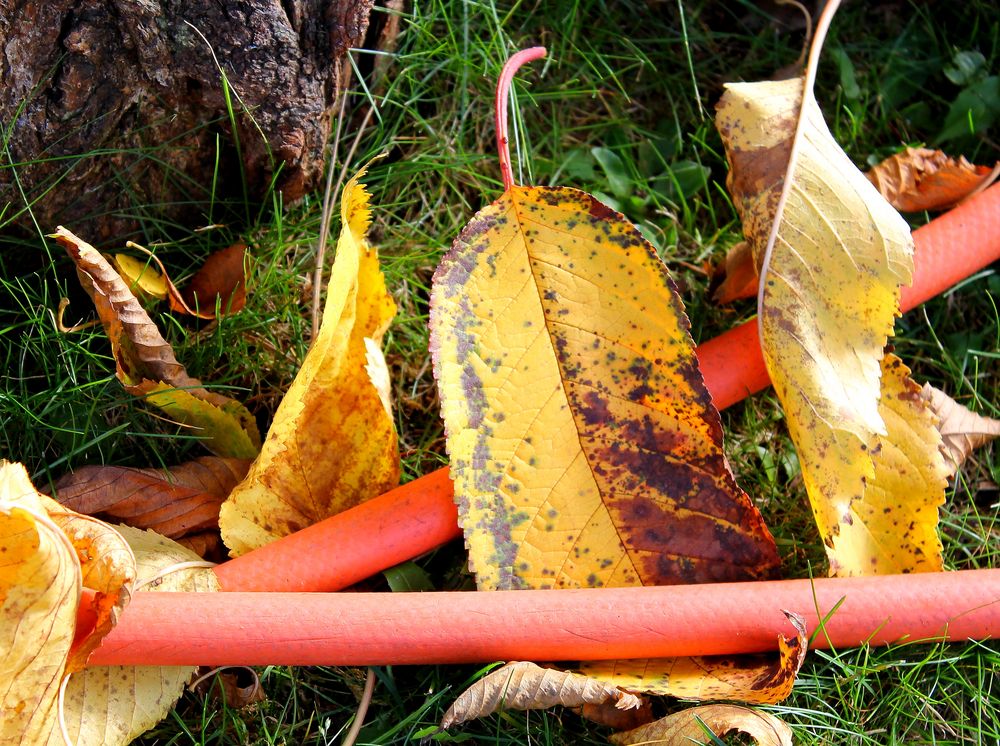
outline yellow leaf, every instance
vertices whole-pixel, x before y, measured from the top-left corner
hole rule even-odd
[[[618,586],[746,579],[771,576],[779,565],[775,546],[755,507],[734,481],[723,456],[721,424],[699,372],[687,320],[671,280],[650,246],[627,220],[583,192],[560,188],[514,187],[472,220],[436,271],[432,293],[431,343],[460,518],[480,589]]]
[[[719,105],[717,122],[731,165],[729,185],[762,274],[759,295],[759,320],[764,357],[799,453],[805,483],[833,571],[896,572],[873,557],[886,554],[886,548],[860,541],[861,525],[849,530],[852,540],[839,542],[838,533],[858,516],[873,516],[866,488],[875,478],[874,454],[888,433],[879,407],[881,360],[898,311],[899,285],[910,281],[912,270],[912,240],[905,222],[849,160],[827,129],[820,111],[811,95],[803,109],[804,127],[795,168],[771,254],[766,253],[802,98],[803,79],[786,81],[729,85]],[[922,550],[902,534],[890,555],[919,554]],[[936,447],[924,444],[924,452],[929,459]],[[916,444],[910,444],[910,457],[916,457]]]
[[[612,734],[609,739],[612,743],[627,746],[690,746],[715,743],[710,734],[720,737],[735,730],[747,734],[762,746],[792,746],[792,733],[787,724],[771,714],[734,705],[714,704],[690,708],[625,733]]]
[[[82,587],[80,566],[74,549],[60,529],[49,519],[42,500],[33,487],[23,466],[1,462],[0,467],[0,744],[43,744],[56,720],[57,695],[74,638],[77,613]]]
[[[939,419],[938,429],[942,437],[948,472],[948,476],[954,475],[967,459],[973,450],[1000,436],[1000,420],[983,417],[970,410],[939,390],[925,383],[921,391],[921,395]]]
[[[376,251],[364,238],[370,222],[369,196],[360,182],[364,169],[344,187],[341,210],[343,226],[332,271],[321,329],[299,372],[279,406],[265,442],[246,479],[238,485],[220,511],[220,526],[225,543],[235,557],[389,490],[399,482],[399,454],[394,424],[366,370],[366,337],[379,344],[395,313],[395,304],[386,289]]]
[[[807,649],[807,636],[802,618],[786,612],[797,633],[794,638],[778,637],[779,656],[769,654],[723,657],[694,657],[688,658],[583,662],[577,667],[581,673],[627,690],[696,700],[725,699],[755,704],[775,704],[790,696],[797,673],[804,660]]]
[[[112,265],[125,281],[136,296],[153,298],[159,300],[165,300],[168,295],[168,287],[163,275],[147,261],[140,260],[126,254],[117,253],[111,256],[110,261]]]
[[[191,377],[177,360],[172,349],[134,296],[128,285],[97,250],[61,226],[53,236],[65,249],[76,265],[81,284],[91,298],[111,343],[118,378],[130,393],[148,397],[151,402],[162,407],[179,422],[196,428],[208,449],[218,456],[240,458],[254,457],[259,449],[260,438],[254,417],[243,405],[228,397],[206,390],[200,381]]]
[[[511,662],[488,674],[471,686],[455,700],[442,719],[441,727],[446,728],[473,719],[486,716],[500,710],[518,710],[543,709],[558,705],[576,707],[586,704],[601,704],[612,702],[616,708],[625,710],[639,708],[642,702],[640,698],[611,685],[600,682],[583,675],[544,668],[530,662]]]
[[[101,666],[86,669],[71,676],[65,691],[64,718],[69,739],[78,746],[114,746],[128,743],[165,717],[194,673],[196,667]],[[122,526],[118,528],[136,555],[138,592],[164,592],[179,591],[215,592],[220,589],[213,571],[203,568],[174,569],[178,563],[200,562],[200,558],[177,543],[151,532]],[[63,746],[62,736],[57,727],[49,741],[50,746]]]

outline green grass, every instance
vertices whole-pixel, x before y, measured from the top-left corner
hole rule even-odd
[[[696,340],[706,340],[754,314],[752,301],[720,309],[706,302],[707,277],[699,268],[739,240],[739,223],[724,190],[726,167],[711,111],[725,81],[763,79],[797,58],[803,32],[782,27],[754,3],[600,3],[588,1],[515,4],[416,2],[404,14],[398,48],[385,79],[354,88],[338,152],[347,153],[367,106],[377,107],[349,170],[383,151],[390,155],[370,169],[375,238],[400,312],[387,341],[406,476],[415,477],[443,463],[443,438],[427,347],[427,295],[437,258],[474,213],[501,193],[492,132],[492,87],[505,57],[516,48],[543,42],[551,55],[519,73],[516,89],[514,169],[519,182],[576,186],[613,198],[656,244],[682,290]],[[40,486],[83,463],[171,464],[203,453],[198,444],[124,393],[114,378],[110,348],[100,328],[63,335],[48,313],[69,296],[68,324],[89,319],[93,313],[65,258],[39,235],[3,223],[22,208],[17,201],[0,220],[0,346],[5,380],[0,395],[0,454],[24,462]],[[204,203],[204,221],[226,225],[203,233],[164,218],[153,204],[135,207],[144,239],[182,282],[210,252],[242,236],[251,240],[255,261],[247,309],[216,324],[156,313],[161,329],[192,374],[243,399],[265,427],[309,346],[312,268],[322,194],[286,208],[275,195],[258,206],[243,201]],[[958,84],[947,77],[956,52],[979,50],[987,71],[998,69],[998,17],[985,1],[932,6],[902,2],[844,7],[834,26],[816,92],[835,136],[859,166],[908,144],[936,141],[958,97],[982,84],[983,71]],[[770,709],[790,722],[801,744],[996,743],[1000,738],[1000,645],[911,645],[812,652],[789,701]],[[174,714],[141,739],[147,744],[338,743],[354,714],[363,676],[345,669],[270,667],[260,673],[269,699],[241,712],[187,693]],[[896,348],[920,381],[929,380],[984,414],[997,416],[1000,276],[990,270],[898,321]],[[742,485],[756,499],[777,539],[789,577],[822,571],[824,560],[782,414],[772,394],[766,392],[723,412],[729,458]],[[453,697],[478,676],[478,666],[378,668],[376,693],[358,743],[415,743],[430,734]],[[951,488],[941,522],[948,568],[998,567],[1000,500],[980,485],[1000,482],[1000,466],[989,446],[978,452]],[[480,743],[604,743],[606,731],[558,708],[548,712],[504,713],[434,736],[435,740]],[[438,550],[417,561],[437,588],[469,587],[459,544]],[[950,136],[942,145],[981,163],[996,159],[995,129]],[[358,49],[352,57],[359,70],[369,71],[375,55]]]

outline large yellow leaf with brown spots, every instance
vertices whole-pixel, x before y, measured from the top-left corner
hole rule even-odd
[[[786,81],[730,84],[719,105],[717,120],[731,166],[729,185],[762,278],[758,295],[760,336],[764,357],[799,454],[804,480],[834,574],[890,573],[934,568],[925,557],[927,527],[920,529],[921,540],[894,528],[911,522],[911,513],[940,500],[927,497],[927,489],[904,489],[902,480],[893,500],[871,488],[876,476],[875,454],[895,441],[880,410],[882,354],[898,311],[899,285],[911,281],[913,240],[904,221],[846,156],[827,129],[818,106],[801,78]],[[912,462],[940,460],[936,443],[910,441],[906,447]],[[771,235],[795,141],[795,160],[774,239]],[[801,107],[803,120],[800,138],[794,140]],[[884,465],[878,481],[888,484]]]
[[[235,488],[221,508],[219,523],[225,543],[235,557],[385,492],[399,483],[399,458],[396,432],[387,400],[373,382],[367,369],[382,369],[380,342],[395,314],[395,303],[387,291],[375,248],[365,239],[370,222],[369,196],[361,182],[364,169],[344,186],[341,206],[342,230],[328,288],[321,328],[300,369],[281,402],[260,453],[246,478]]]
[[[431,341],[459,513],[480,589],[622,586],[738,580],[773,576],[778,564],[776,548],[755,507],[733,479],[723,454],[721,425],[699,370],[681,303],[662,263],[630,222],[585,193],[567,188],[514,187],[472,219],[436,272],[432,294]]]

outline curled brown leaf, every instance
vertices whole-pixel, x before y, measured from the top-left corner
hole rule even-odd
[[[720,737],[734,731],[747,734],[762,746],[792,746],[792,733],[788,725],[771,714],[736,705],[714,704],[690,708],[627,732],[610,735],[611,743],[624,745],[689,746],[696,744],[708,744],[713,742],[711,734]]]

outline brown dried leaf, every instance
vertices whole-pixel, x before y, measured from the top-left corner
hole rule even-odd
[[[617,687],[594,680],[584,675],[543,668],[531,662],[511,662],[485,676],[459,696],[445,714],[440,727],[448,728],[455,724],[489,715],[501,709],[510,710],[544,709],[556,705],[579,707],[586,703],[597,704],[611,701],[620,709],[639,708],[641,703],[640,698]]]
[[[723,703],[690,708],[628,732],[614,734],[609,737],[612,743],[625,745],[688,746],[713,743],[711,736],[704,731],[706,727],[718,737],[737,731],[747,734],[762,746],[792,746],[792,732],[788,725],[773,715],[739,706]]]
[[[954,475],[970,455],[972,450],[983,445],[1000,436],[1000,420],[985,418],[973,412],[939,390],[925,383],[921,391],[921,397],[928,402],[929,406],[939,419],[938,428],[943,439],[945,460],[948,468],[948,476]]]
[[[248,259],[247,245],[240,241],[226,248],[211,254],[192,278],[182,293],[184,306],[179,308],[174,295],[169,296],[172,310],[183,310],[203,318],[211,319],[221,315],[239,312],[245,306],[246,296],[246,267]]]
[[[260,437],[253,417],[240,402],[205,389],[200,381],[189,376],[183,365],[178,362],[171,348],[121,277],[97,250],[60,226],[53,237],[63,246],[76,265],[81,283],[93,301],[111,343],[119,380],[131,394],[146,397],[149,402],[165,410],[172,418],[196,430],[209,450],[221,456],[252,458],[260,449]]]
[[[232,666],[233,667],[198,668],[195,681],[188,687],[202,696],[208,696],[221,701],[227,706],[234,709],[242,709],[258,702],[266,700],[267,696],[254,669],[248,667]]]
[[[608,701],[598,704],[585,703],[578,711],[582,717],[603,726],[619,731],[631,730],[654,721],[652,703],[648,698],[639,696],[640,703],[639,707],[625,710],[618,708],[616,702]]]
[[[55,497],[62,505],[77,512],[127,524],[136,528],[151,529],[162,535],[175,539],[200,531],[217,528],[219,507],[233,488],[247,473],[250,463],[249,459],[228,459],[216,457],[203,457],[166,469],[137,468],[113,466],[86,466],[64,476],[54,484]]]
[[[746,241],[741,241],[730,248],[724,260],[714,270],[710,286],[711,297],[713,302],[720,305],[730,303],[740,299],[752,297],[757,294],[759,280],[750,243]]]
[[[888,202],[901,212],[913,212],[925,210],[942,210],[952,206],[968,196],[986,187],[996,179],[1000,169],[970,164],[964,157],[955,159],[938,150],[922,148],[906,148],[903,152],[893,155],[872,168],[866,175]]]

